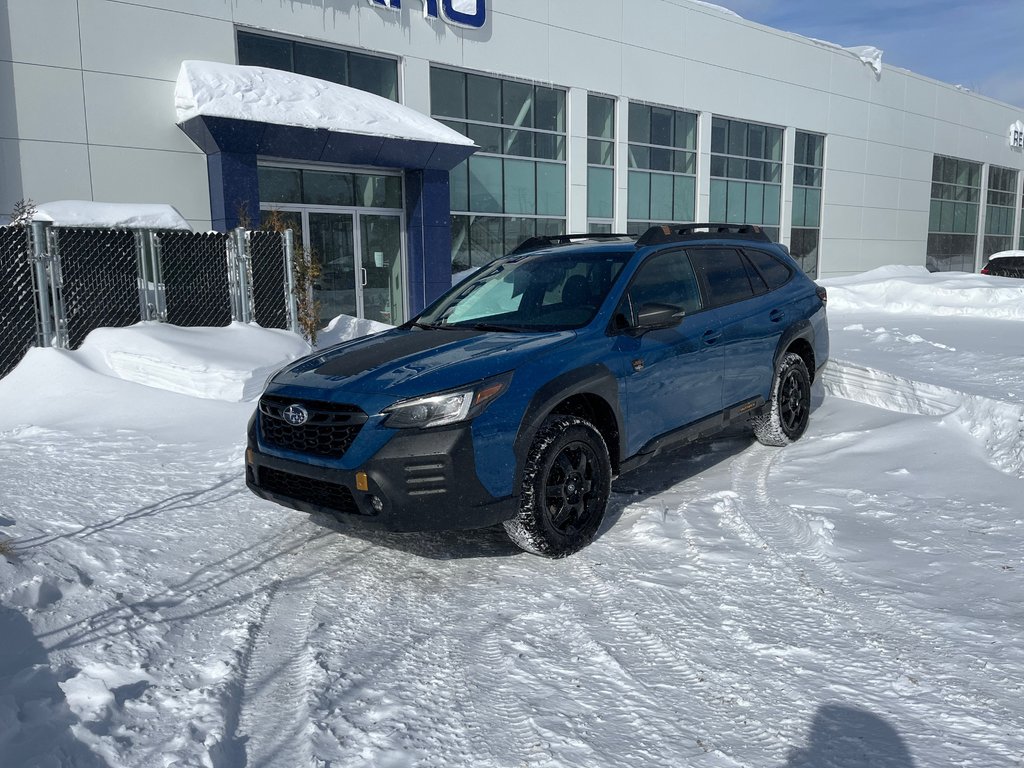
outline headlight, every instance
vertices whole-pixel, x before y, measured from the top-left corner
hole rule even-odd
[[[384,425],[391,428],[426,428],[448,425],[474,418],[506,390],[511,380],[511,373],[463,388],[403,401],[384,409]]]

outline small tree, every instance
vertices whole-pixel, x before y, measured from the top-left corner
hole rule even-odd
[[[16,225],[25,226],[31,224],[37,212],[37,207],[32,199],[21,199],[15,203],[14,209],[10,216],[12,225]]]
[[[314,286],[322,274],[322,268],[313,250],[303,247],[300,233],[296,233],[295,243],[296,249],[296,257],[293,265],[294,293],[298,308],[298,324],[303,337],[312,345],[316,344],[320,321],[321,304],[314,296]],[[262,217],[261,229],[282,233],[291,227],[279,210],[273,210]]]

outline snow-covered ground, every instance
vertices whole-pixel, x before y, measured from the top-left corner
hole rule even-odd
[[[0,766],[510,766],[831,767],[1024,766],[1024,556],[1024,447],[1024,281],[892,268],[828,283],[833,358],[818,390],[808,435],[787,449],[766,449],[739,431],[677,451],[617,481],[609,519],[595,544],[567,560],[550,561],[519,553],[497,531],[425,535],[368,535],[259,500],[246,490],[241,473],[245,425],[267,371],[306,348],[289,334],[238,325],[200,330],[151,325],[94,332],[80,351],[35,350],[0,385],[0,540],[14,551],[0,560]],[[359,323],[340,321],[329,338],[369,331]]]

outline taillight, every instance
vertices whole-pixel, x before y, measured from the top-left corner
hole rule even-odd
[[[827,291],[825,287],[816,284],[816,293],[823,305],[827,304]]]
[[[980,271],[981,274],[988,275],[990,274],[989,269],[987,263]]]

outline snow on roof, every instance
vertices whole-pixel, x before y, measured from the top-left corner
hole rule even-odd
[[[739,14],[723,6],[701,0],[690,0],[693,4],[702,6],[738,18],[742,18]]]
[[[179,125],[198,116],[210,116],[328,130],[338,132],[448,144],[475,146],[473,141],[433,119],[410,108],[376,95],[335,83],[298,74],[267,68],[188,60],[182,62],[175,89],[176,120]]]
[[[173,206],[165,204],[109,203],[77,200],[62,200],[37,205],[33,219],[39,221],[48,221],[58,226],[136,229],[191,230],[189,224]]]

